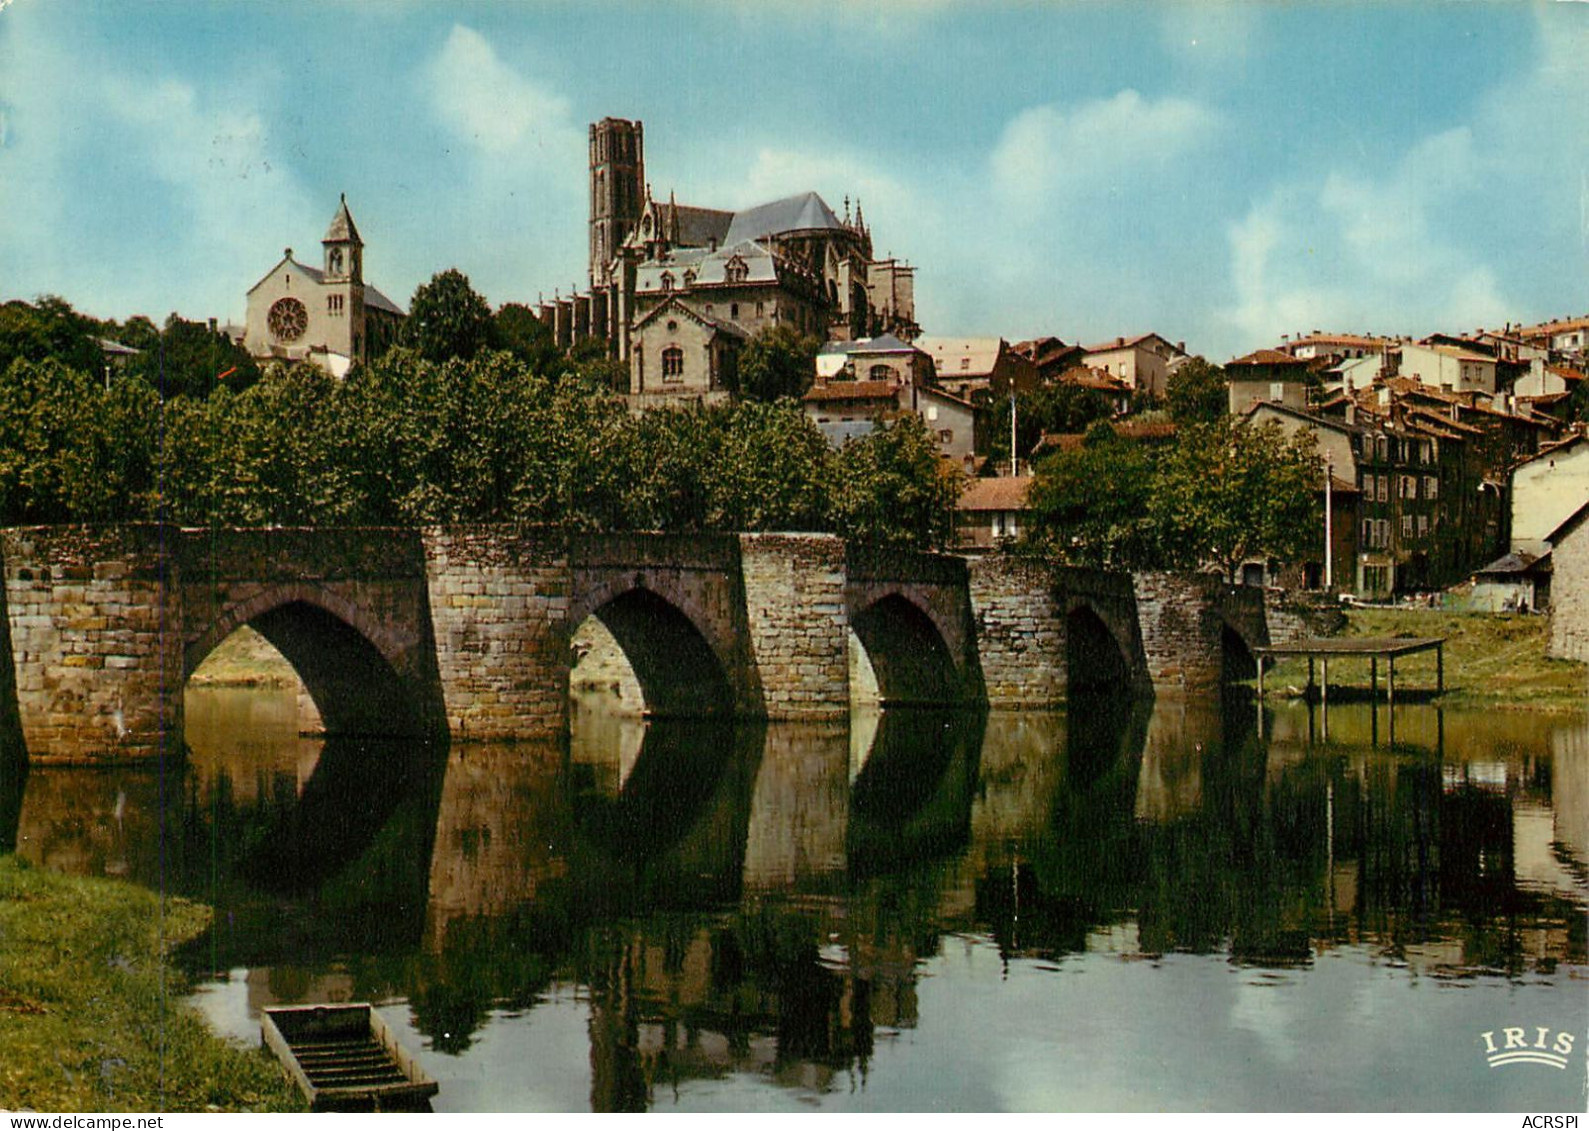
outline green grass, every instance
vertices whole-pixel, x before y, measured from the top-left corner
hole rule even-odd
[[[1350,609],[1344,636],[1375,637],[1445,637],[1444,668],[1446,694],[1438,700],[1445,705],[1579,709],[1589,708],[1589,665],[1547,658],[1549,623],[1548,616],[1454,612],[1437,609]],[[1397,690],[1432,690],[1436,683],[1436,656],[1432,651],[1397,660]],[[1369,687],[1369,665],[1367,659],[1337,660],[1331,662],[1330,686]],[[1280,689],[1288,685],[1300,688],[1306,683],[1306,660],[1286,660],[1265,675],[1266,688]],[[1385,694],[1386,663],[1380,660],[1380,693]]]
[[[194,686],[283,688],[296,686],[299,682],[298,674],[273,646],[254,630],[245,625],[219,644],[192,675],[191,682]]]
[[[166,961],[167,949],[200,933],[209,923],[209,909],[114,880],[70,878],[34,868],[13,856],[0,857],[0,1107],[51,1112],[110,1111],[303,1110],[278,1066],[262,1050],[242,1048],[213,1034],[196,1012],[176,1000],[188,987]]]

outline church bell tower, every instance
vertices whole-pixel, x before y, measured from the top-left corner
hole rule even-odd
[[[638,224],[644,203],[643,123],[608,117],[589,127],[590,202],[590,282],[593,287],[600,286],[606,269],[621,245]]]
[[[324,250],[324,276],[326,282],[342,282],[362,284],[362,252],[363,244],[352,218],[343,193],[338,209],[322,242]]]

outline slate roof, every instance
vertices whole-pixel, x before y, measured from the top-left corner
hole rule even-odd
[[[1549,552],[1537,557],[1526,552],[1512,551],[1475,572],[1475,576],[1520,574],[1533,571],[1537,567],[1542,568],[1549,557]]]
[[[808,192],[749,208],[735,213],[724,238],[724,243],[732,243],[791,232],[811,230],[844,230],[844,225],[816,192]]]
[[[350,241],[363,244],[349,211],[344,194],[341,198],[339,207],[322,242],[325,243]]]
[[[734,212],[708,208],[684,205],[677,205],[679,244],[689,247],[703,247],[714,242],[721,245],[725,240],[734,217]]]

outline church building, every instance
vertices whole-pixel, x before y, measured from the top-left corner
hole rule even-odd
[[[324,239],[322,265],[316,268],[295,260],[291,247],[286,249],[281,260],[249,290],[243,346],[257,360],[313,361],[335,376],[344,376],[353,364],[381,354],[392,341],[406,313],[363,277],[363,243],[343,196]]]
[[[723,400],[735,379],[739,349],[757,331],[782,324],[818,338],[848,340],[889,332],[907,341],[919,331],[914,321],[913,267],[892,258],[875,259],[870,234],[857,202],[852,216],[848,199],[841,219],[817,193],[807,192],[736,212],[656,200],[645,178],[642,123],[610,118],[590,126],[589,292],[542,304],[541,315],[562,347],[589,336],[606,341],[611,355],[629,365],[631,399],[637,406],[680,399]]]

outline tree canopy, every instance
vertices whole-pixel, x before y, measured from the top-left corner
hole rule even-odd
[[[1166,386],[1166,401],[1168,410],[1175,421],[1182,424],[1211,423],[1227,414],[1229,379],[1223,368],[1210,363],[1204,357],[1196,356],[1185,361],[1169,376]]]
[[[473,360],[430,361],[415,350],[399,347],[338,381],[314,366],[268,365],[258,381],[239,391],[222,382],[207,394],[162,397],[142,373],[129,372],[110,383],[60,360],[17,358],[0,375],[0,524],[112,520],[166,520],[195,525],[404,525],[441,522],[518,521],[585,530],[760,530],[831,531],[913,546],[943,544],[951,530],[956,488],[940,475],[935,447],[919,421],[888,427],[835,452],[796,403],[748,401],[631,416],[622,398],[590,381],[537,371],[508,351],[481,351]]]
[[[1059,453],[1042,463],[1029,497],[1034,511],[1028,543],[1065,560],[1088,565],[1155,568],[1196,568],[1212,562],[1232,581],[1242,562],[1254,557],[1297,560],[1318,542],[1322,528],[1322,465],[1309,432],[1288,437],[1277,424],[1237,424],[1223,416],[1214,422],[1181,427],[1174,443],[1158,450],[1116,438],[1106,426],[1094,426],[1080,450]]]
[[[413,350],[427,360],[440,363],[454,358],[469,360],[491,343],[496,326],[489,304],[472,286],[467,276],[454,268],[433,275],[430,281],[419,286],[412,297],[409,311],[398,337],[398,344]]]
[[[742,349],[738,361],[735,391],[750,399],[769,401],[784,397],[800,397],[809,389],[815,377],[815,358],[822,345],[816,337],[802,333],[789,324],[777,324],[758,331]]]

